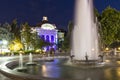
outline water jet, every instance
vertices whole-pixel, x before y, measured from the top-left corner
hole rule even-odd
[[[31,52],[29,55],[29,62],[26,63],[27,66],[34,65],[38,65],[34,62],[33,61],[33,56]]]
[[[74,60],[78,60],[76,61],[80,60],[83,61],[85,60],[90,61],[94,61],[98,60],[99,51],[98,44],[98,34],[96,22],[94,17],[93,8],[93,0],[76,0],[75,20],[74,24],[75,23],[72,33],[72,48],[71,46],[72,53],[70,53],[74,55]],[[87,52],[87,57],[86,55]]]
[[[20,52],[19,57],[19,64],[18,68],[15,69],[18,71],[23,72],[27,70],[27,68],[23,66],[23,56]]]

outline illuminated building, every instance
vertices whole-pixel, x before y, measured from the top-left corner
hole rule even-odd
[[[44,16],[42,21],[36,26],[35,27],[31,27],[30,33],[37,33],[37,36],[40,36],[38,37],[45,41],[51,44],[51,45],[43,47],[44,50],[46,51],[51,50],[55,50],[61,47],[59,46],[62,42],[63,40],[64,42],[64,32],[60,30],[57,29],[55,25],[56,24],[52,24],[48,21],[47,17]],[[25,39],[25,35],[24,34],[27,30],[25,26],[22,27],[24,28],[20,31],[22,32],[21,35],[21,41],[24,45],[24,50],[34,50],[34,46],[31,44],[30,43],[28,47],[27,42]],[[35,34],[34,36],[32,35],[30,36],[34,39],[35,39]],[[28,33],[29,35],[29,30]]]
[[[56,28],[55,24],[51,24],[48,20],[47,17],[44,16],[42,22],[36,26],[36,30],[39,36],[46,41],[54,44],[53,46],[49,46],[45,47],[45,49],[50,50],[52,48],[56,49],[55,50],[59,47],[57,46],[59,42],[58,41],[60,40],[57,40],[65,37],[62,35],[65,35],[61,32],[58,32],[60,31]],[[63,39],[63,40],[64,40],[65,39]]]

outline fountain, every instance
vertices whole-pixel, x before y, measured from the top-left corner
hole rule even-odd
[[[27,69],[27,68],[23,66],[23,56],[20,52],[19,57],[19,67],[16,69],[19,71],[26,71]]]
[[[99,54],[98,45],[98,38],[97,34],[98,35],[96,23],[93,12],[93,0],[76,0],[76,4],[75,17],[75,24],[74,28],[72,32],[72,53],[70,53],[74,55],[74,60],[83,61],[85,61],[87,59],[89,61],[96,61],[98,58],[98,52]]]
[[[31,52],[29,55],[29,62],[25,64],[28,65],[36,65],[35,61],[34,63],[33,61],[33,57]]]
[[[27,71],[23,74],[19,73],[17,74],[13,72],[14,70],[9,71],[9,67],[11,66],[10,70],[12,68],[12,67],[13,66],[8,64],[13,64],[15,63],[11,62],[2,65],[2,69],[5,73],[6,69],[5,66],[7,66],[8,70],[8,72],[12,72],[11,74],[14,79],[21,78],[25,80],[105,80],[116,79],[118,80],[119,78],[120,61],[112,61],[108,59],[103,65],[98,63],[98,66],[97,63],[94,67],[94,65],[88,65],[90,62],[98,60],[98,55],[99,51],[98,44],[98,38],[97,34],[98,34],[97,30],[96,21],[93,14],[93,1],[91,0],[76,0],[76,11],[75,26],[72,33],[73,33],[72,44],[71,55],[70,59],[66,59],[66,57],[60,57],[62,56],[56,57],[54,57],[54,60],[50,62],[51,58],[53,58],[48,55],[48,57],[44,56],[42,56],[44,57],[36,60],[38,60],[38,64],[40,64],[41,65],[31,66],[27,66],[27,70],[30,70],[28,71]],[[24,70],[23,65],[23,59],[22,54],[20,54],[19,63],[19,69],[17,70]],[[27,63],[33,63],[32,55],[30,52],[29,57],[29,62]],[[86,65],[74,65],[74,61],[82,62],[82,63]],[[104,61],[103,55],[102,57],[101,55],[102,61]],[[67,61],[68,63],[69,64],[65,65]],[[18,76],[13,76],[16,75]],[[71,74],[72,72],[72,76]]]
[[[48,56],[47,57],[43,56],[43,61],[48,62],[53,62],[54,61],[54,57],[53,57],[48,54]]]
[[[22,68],[23,68],[23,57],[21,53],[19,55],[19,67]]]

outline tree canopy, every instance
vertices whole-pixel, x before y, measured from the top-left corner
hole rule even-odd
[[[100,32],[101,40],[104,46],[107,47],[114,42],[118,40],[120,40],[120,12],[115,9],[110,7],[109,5],[105,10],[104,9],[101,15],[100,21],[101,25],[101,29],[100,27],[101,30],[99,30]]]
[[[66,50],[70,49],[71,43],[72,31],[74,26],[72,21],[69,21],[68,26],[68,32],[64,39],[64,42],[62,43],[62,47],[65,51]]]

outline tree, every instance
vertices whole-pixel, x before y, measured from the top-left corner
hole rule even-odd
[[[11,28],[11,33],[13,34],[14,38],[15,40],[15,38],[19,38],[20,40],[20,28],[17,23],[17,19],[15,19],[12,21]]]
[[[7,40],[9,42],[12,40],[11,35],[11,34],[6,28],[2,27],[0,27],[0,40]]]
[[[49,45],[51,44],[43,40],[39,37],[35,28],[30,27],[28,23],[26,23],[22,25],[21,35],[21,39],[23,40],[21,40],[24,45],[24,49],[27,50],[32,49],[33,50],[42,48],[44,46]]]
[[[31,43],[34,49],[34,50],[42,48],[44,46],[50,45],[50,43],[46,42],[47,41],[40,39],[42,38],[38,36],[36,29],[32,28],[31,34],[32,32],[31,37]]]
[[[22,24],[22,28],[21,35],[22,42],[24,45],[24,49],[27,50],[28,50],[28,49],[31,45],[32,40],[31,42],[32,39],[31,38],[32,32],[31,34],[31,29],[27,22],[24,24]]]
[[[18,51],[24,48],[23,47],[23,46],[20,40],[18,39],[14,39],[16,40],[13,40],[9,46],[10,51]]]
[[[107,47],[111,44],[117,40],[120,40],[120,34],[119,36],[120,32],[119,33],[120,29],[120,12],[115,9],[114,9],[109,6],[102,12],[100,21],[101,23],[101,30],[99,30],[100,32],[101,40],[105,48],[106,47]]]
[[[95,7],[94,9],[94,13],[96,17],[99,17],[100,15],[97,9]]]
[[[97,16],[98,22],[101,18],[101,15],[100,14],[96,8],[94,8],[94,13],[95,17],[93,18],[96,18]]]
[[[74,26],[72,21],[69,21],[68,26],[68,32],[64,39],[64,42],[62,44],[62,49],[67,50],[69,50],[71,47],[71,39],[72,35],[71,37],[72,33],[73,27]]]

